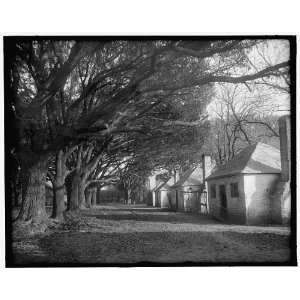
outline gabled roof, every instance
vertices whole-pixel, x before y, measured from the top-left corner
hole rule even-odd
[[[198,167],[191,168],[184,172],[180,178],[172,187],[177,187],[187,185],[201,185],[203,182],[203,176],[202,169],[200,166],[196,166]]]
[[[162,181],[164,182],[159,182],[154,188],[153,190],[154,192],[161,188],[164,184],[165,186],[166,181]]]
[[[207,181],[214,178],[220,177],[242,173],[243,174],[255,174],[259,173],[264,174],[277,173],[281,173],[280,151],[272,146],[260,142],[253,145],[247,147],[226,164],[218,167],[213,171],[211,175],[207,177]]]
[[[163,181],[165,182],[161,182],[152,190],[155,191],[156,191],[160,189],[169,189],[172,185],[173,187],[174,182],[174,178],[172,177],[168,178],[170,179]]]

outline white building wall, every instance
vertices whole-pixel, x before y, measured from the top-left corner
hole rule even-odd
[[[246,208],[247,224],[264,224],[272,222],[272,214],[274,214],[271,209],[279,210],[278,213],[280,213],[280,205],[273,205],[276,203],[272,203],[273,199],[271,201],[271,195],[275,187],[278,182],[280,175],[278,174],[248,174],[244,176]]]
[[[218,219],[222,219],[221,210],[220,185],[225,185],[227,202],[227,221],[235,223],[246,223],[245,216],[246,212],[245,205],[245,199],[244,184],[243,175],[239,174],[240,175],[228,176],[221,178],[212,179],[208,180],[208,196],[209,214],[214,217]],[[231,193],[230,186],[231,183],[238,183],[239,197],[231,197]],[[216,186],[216,197],[212,199],[211,190],[211,186],[215,184]]]
[[[161,203],[160,207],[163,208],[168,208],[170,207],[169,196],[168,197],[169,191],[167,190],[162,190],[160,191],[161,195],[161,201],[160,205]]]

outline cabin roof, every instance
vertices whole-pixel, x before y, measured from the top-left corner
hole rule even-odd
[[[153,190],[154,191],[156,191],[163,188],[168,189],[173,186],[174,182],[174,178],[172,177],[170,177],[170,178],[164,181],[159,183]]]
[[[255,144],[254,144],[247,147],[243,150],[231,160],[227,163],[218,167],[213,171],[211,175],[207,177],[207,181],[214,178],[227,176],[237,174],[260,174],[281,173],[280,151],[272,146],[260,142]]]
[[[198,167],[191,168],[184,172],[180,178],[172,187],[177,187],[186,185],[190,186],[195,185],[201,185],[203,180],[202,168],[200,166],[196,166]]]

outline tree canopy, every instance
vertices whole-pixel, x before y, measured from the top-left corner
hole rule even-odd
[[[63,185],[67,175],[72,174],[73,181],[72,188],[75,207],[82,201],[74,198],[84,197],[84,190],[92,182],[108,180],[125,176],[124,170],[150,170],[161,167],[168,168],[192,164],[198,159],[208,133],[210,125],[207,119],[206,107],[215,93],[216,83],[248,84],[252,82],[273,85],[276,78],[286,76],[289,66],[289,59],[271,64],[267,61],[254,67],[253,62],[249,58],[254,48],[265,41],[250,39],[223,39],[217,38],[188,40],[162,39],[137,40],[120,40],[105,38],[90,40],[64,40],[28,38],[5,40],[6,51],[10,51],[8,63],[10,96],[7,100],[13,116],[18,135],[17,143],[11,151],[17,160],[22,172],[29,174],[25,195],[23,201],[32,203],[34,190],[29,190],[37,175],[45,181],[46,176],[41,176],[41,172],[34,172],[35,168],[48,173],[52,160],[52,171],[60,176],[56,181]],[[57,157],[54,165],[53,157]]]

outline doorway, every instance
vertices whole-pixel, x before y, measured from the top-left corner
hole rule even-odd
[[[227,217],[227,203],[226,190],[226,186],[224,185],[220,185],[219,188],[220,205],[220,216],[224,219],[228,218]]]

